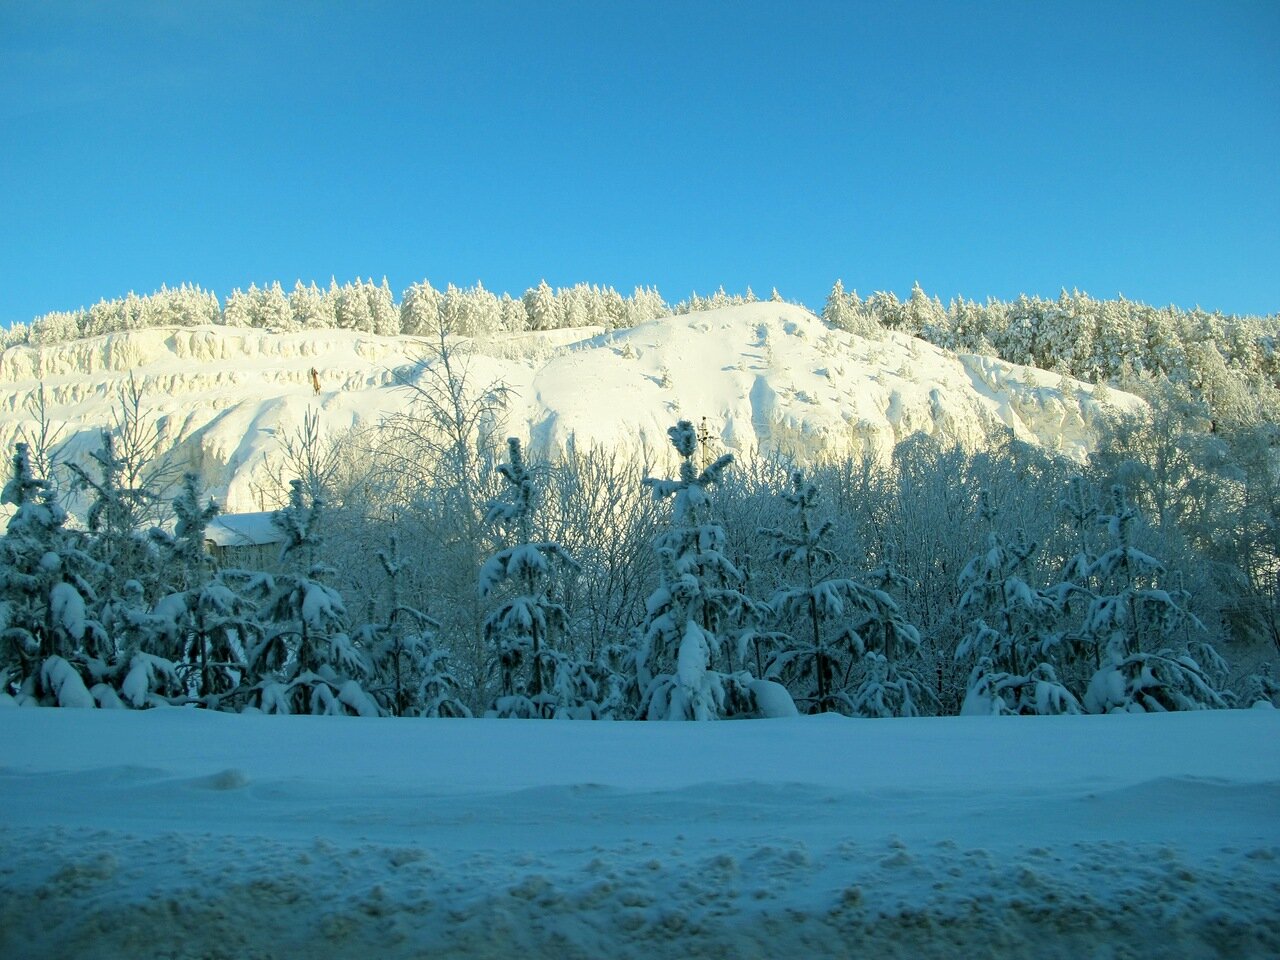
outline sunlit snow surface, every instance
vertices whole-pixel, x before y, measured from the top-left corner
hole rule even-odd
[[[667,429],[681,417],[703,425],[717,446],[738,454],[781,452],[802,457],[866,451],[886,456],[896,443],[919,432],[972,447],[1005,432],[1080,459],[1094,446],[1100,419],[1117,412],[1139,410],[1140,400],[1113,390],[1104,404],[1096,389],[1049,373],[980,356],[957,355],[897,332],[872,340],[829,329],[802,306],[756,303],[658,320],[607,334],[597,328],[500,335],[472,345],[469,385],[476,390],[501,380],[510,390],[502,431],[525,439],[533,456],[555,456],[569,446],[646,448],[650,456],[668,450]],[[231,513],[263,509],[256,490],[270,475],[269,462],[312,412],[327,432],[370,426],[409,408],[412,394],[402,383],[417,382],[430,343],[408,337],[384,337],[343,329],[276,334],[240,328],[142,329],[40,348],[16,347],[0,352],[0,449],[9,450],[22,433],[38,432],[27,403],[43,382],[52,426],[68,442],[67,455],[81,458],[97,446],[126,377],[135,376],[147,412],[156,417],[161,447],[201,474],[209,492]],[[315,368],[322,390],[313,393],[311,370]]]
[[[416,720],[242,716],[173,709],[138,712],[0,709],[0,953],[2,957],[684,957],[1267,957],[1280,956],[1280,713],[1264,710],[1149,716],[866,721],[833,717],[695,724]]]

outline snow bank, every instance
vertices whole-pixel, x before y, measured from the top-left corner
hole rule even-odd
[[[1280,737],[1276,711],[1230,711],[1142,716],[864,721],[827,717],[703,724],[400,720],[242,716],[169,709],[141,712],[1,710],[0,956],[185,957],[225,956],[544,957],[1147,956],[1158,942],[1161,957],[1265,957],[1280,953]]]
[[[757,303],[659,320],[610,334],[591,329],[513,335],[478,344],[472,373],[476,387],[500,379],[513,390],[507,424],[537,455],[554,454],[570,444],[631,445],[666,450],[666,429],[681,417],[706,425],[727,451],[777,450],[805,457],[864,450],[886,455],[898,440],[919,431],[974,446],[998,430],[1081,457],[1092,447],[1104,409],[1090,386],[1075,383],[1064,393],[1058,376],[989,358],[955,355],[903,334],[872,341],[830,329],[805,309],[787,304]],[[375,423],[409,403],[409,394],[398,382],[428,350],[421,340],[337,330],[277,334],[237,328],[210,327],[193,329],[153,328],[44,347],[13,347],[0,354],[0,443],[8,448],[29,419],[23,405],[43,380],[54,425],[65,429],[74,450],[95,446],[120,387],[132,372],[159,418],[162,442],[209,482],[211,491],[233,513],[261,509],[253,484],[266,473],[264,458],[279,455],[279,439],[296,431],[308,411],[316,411],[328,432]],[[1138,400],[1112,390],[1109,403],[1113,409],[1137,409]],[[317,369],[322,390],[315,395],[309,371]]]

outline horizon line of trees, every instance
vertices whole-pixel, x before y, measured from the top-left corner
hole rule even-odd
[[[1123,298],[1097,299],[1079,291],[1062,291],[1056,299],[1022,295],[1010,301],[954,299],[945,305],[916,284],[905,302],[891,292],[877,292],[865,299],[836,280],[821,315],[834,328],[872,337],[886,330],[903,332],[952,350],[984,354],[1069,375],[1088,382],[1122,383],[1159,375],[1198,383],[1205,368],[1220,365],[1276,387],[1280,382],[1280,313],[1268,316],[1232,315],[1198,308],[1156,307]],[[581,284],[554,289],[544,280],[517,297],[490,291],[481,284],[439,290],[426,280],[409,285],[396,300],[386,280],[359,279],[341,285],[332,279],[327,289],[299,281],[287,293],[279,282],[235,290],[221,303],[215,294],[191,284],[99,302],[86,309],[53,312],[0,333],[0,347],[53,344],[122,330],[214,324],[285,332],[312,329],[350,329],[382,335],[434,335],[439,332],[473,337],[585,326],[624,328],[661,317],[757,301],[755,293],[729,294],[722,287],[709,296],[693,295],[670,306],[654,286],[636,287],[629,297],[608,286]],[[770,299],[782,300],[775,288]]]
[[[1202,419],[1212,428],[1222,419],[1280,421],[1280,314],[1265,317],[1151,306],[1122,298],[1109,300],[1063,290],[1057,299],[1021,296],[1011,301],[954,299],[946,306],[916,285],[905,302],[890,292],[878,292],[865,299],[836,280],[821,314],[831,328],[873,338],[891,331],[919,337],[945,349],[987,355],[1134,392],[1151,402],[1172,386],[1202,406]],[[327,289],[299,283],[287,295],[279,283],[232,292],[223,305],[214,294],[191,285],[98,303],[86,310],[53,313],[0,333],[0,348],[52,344],[121,330],[211,324],[279,331],[349,329],[382,335],[478,337],[585,326],[620,329],[665,316],[756,302],[755,293],[729,294],[721,288],[706,298],[696,293],[673,307],[653,287],[637,287],[628,298],[612,288],[583,284],[553,290],[544,280],[518,298],[475,287],[435,289],[428,280],[408,286],[397,303],[387,283],[359,280],[341,285],[333,280]],[[782,300],[775,288],[770,299]]]
[[[1008,302],[990,298],[984,303],[957,297],[945,306],[916,284],[906,302],[881,291],[865,299],[836,281],[821,314],[835,328],[866,335],[883,329],[900,331],[954,351],[997,356],[1009,362],[1059,372],[1087,382],[1133,383],[1143,378],[1161,377],[1199,384],[1216,365],[1280,386],[1280,313],[1269,316],[1231,315],[1196,308],[1156,307],[1124,298],[1096,299],[1083,292],[1062,290],[1056,299],[1022,296]]]
[[[637,286],[629,297],[608,286],[581,284],[553,289],[544,280],[518,297],[490,292],[482,283],[460,288],[451,283],[439,291],[426,280],[409,285],[396,300],[385,277],[381,283],[361,278],[339,285],[335,278],[326,289],[299,281],[287,293],[279,282],[235,290],[223,301],[197,285],[184,284],[141,296],[132,292],[121,298],[102,300],[87,309],[52,312],[0,332],[0,348],[22,345],[43,346],[120,331],[166,326],[222,325],[285,332],[344,328],[381,335],[434,335],[440,330],[463,337],[590,326],[625,328],[664,316],[757,301],[755,294],[729,295],[722,288],[706,298],[695,293],[671,307],[654,287]]]

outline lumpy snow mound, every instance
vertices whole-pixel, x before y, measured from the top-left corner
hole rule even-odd
[[[570,445],[626,445],[664,451],[667,428],[681,417],[706,426],[714,441],[730,452],[777,451],[803,458],[867,450],[886,455],[896,442],[919,431],[971,447],[1002,431],[1081,459],[1096,441],[1098,421],[1110,411],[1139,409],[1137,399],[1112,391],[1105,402],[1090,386],[986,357],[953,354],[902,334],[867,339],[831,329],[802,307],[768,302],[667,318],[622,331],[563,330],[513,335],[476,344],[469,378],[476,389],[501,380],[512,391],[503,429],[524,439],[535,454],[554,455]],[[285,333],[218,327],[192,329],[154,328],[45,347],[14,347],[0,353],[0,443],[10,446],[23,427],[33,429],[27,401],[43,381],[50,417],[81,452],[95,445],[125,379],[132,374],[144,392],[145,406],[160,418],[162,443],[205,477],[213,493],[234,513],[264,508],[253,492],[265,458],[279,455],[280,440],[298,429],[308,411],[315,411],[327,431],[374,425],[388,414],[407,409],[418,362],[431,354],[428,341],[337,330]]]
[[[699,724],[416,720],[243,716],[178,709],[121,712],[0,709],[0,955],[7,958],[410,957],[630,958],[1079,957],[1245,958],[1280,957],[1280,714],[1267,710],[1087,717],[852,720],[834,716]]]

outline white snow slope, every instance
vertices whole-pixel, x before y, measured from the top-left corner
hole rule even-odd
[[[1081,458],[1095,442],[1097,421],[1106,408],[1136,410],[1140,401],[1113,391],[1105,405],[1090,386],[1074,383],[1064,394],[1059,376],[974,355],[956,355],[898,333],[873,341],[830,329],[802,307],[776,303],[759,303],[659,320],[624,331],[564,330],[512,336],[477,344],[470,380],[476,388],[500,379],[513,390],[504,430],[526,439],[536,454],[554,455],[573,438],[580,447],[625,443],[665,452],[667,428],[680,418],[706,423],[728,451],[779,450],[804,457],[865,449],[886,455],[897,441],[920,431],[976,446],[998,429]],[[22,429],[34,426],[25,405],[41,381],[46,385],[50,416],[80,454],[96,445],[123,383],[132,372],[144,391],[147,406],[159,417],[163,442],[203,475],[212,493],[232,513],[264,509],[252,491],[265,457],[279,452],[279,438],[295,432],[308,410],[316,410],[327,430],[374,424],[408,405],[410,393],[400,382],[428,349],[424,341],[335,330],[280,334],[231,327],[145,329],[43,348],[15,347],[0,353],[0,442],[7,450]],[[322,391],[314,396],[309,372],[319,371]]]
[[[1097,957],[1280,957],[1280,714],[1272,710],[1094,717],[853,720],[837,717],[693,724],[418,720],[244,716],[175,709],[135,712],[0,709],[0,956],[7,958],[552,957],[556,958]]]

